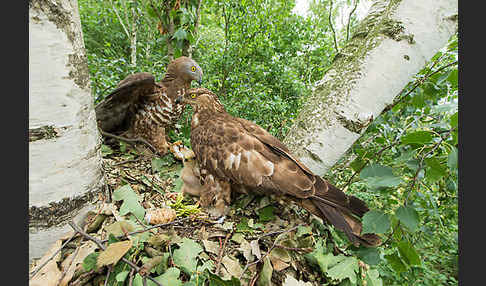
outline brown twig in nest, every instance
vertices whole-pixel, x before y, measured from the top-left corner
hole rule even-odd
[[[185,221],[190,219],[190,217],[186,217],[181,219],[172,221],[172,222],[161,224],[156,225],[148,227],[142,230],[139,230],[127,233],[127,235],[131,235],[141,233],[155,228],[162,227],[178,223]],[[121,235],[116,237],[116,239],[125,237],[125,234]],[[106,239],[100,242],[104,243],[108,241],[108,239]]]
[[[103,244],[103,242],[97,238],[91,236],[83,231],[79,226],[75,224],[73,220],[71,220],[68,224],[77,232],[83,236],[84,237],[96,243],[100,249],[105,250],[106,248]],[[136,265],[129,260],[123,257],[120,259],[127,264],[138,273],[139,273],[141,268]],[[162,284],[150,276],[144,276],[154,282],[156,285],[163,286]]]
[[[147,141],[144,139],[139,137],[137,138],[128,138],[116,135],[99,129],[100,133],[105,136],[108,137],[116,139],[122,141],[126,142],[133,145],[133,144],[138,143],[143,143],[150,147],[151,151],[156,154],[160,156],[162,156],[163,155],[159,153],[156,148]]]
[[[226,235],[223,245],[220,250],[217,261],[216,270],[215,272],[217,276],[218,275],[219,275],[220,268],[221,266],[221,262],[227,242],[229,238],[233,232],[233,230]]]

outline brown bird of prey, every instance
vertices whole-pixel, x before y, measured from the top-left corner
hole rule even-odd
[[[359,219],[369,210],[365,202],[353,196],[347,195],[336,187],[313,173],[301,162],[290,153],[286,146],[264,129],[250,121],[230,115],[219,101],[217,95],[204,88],[194,88],[177,98],[177,102],[192,105],[193,113],[191,124],[191,144],[197,160],[198,166],[197,173],[201,176],[202,186],[194,192],[201,194],[200,204],[204,207],[214,205],[214,209],[218,209],[218,215],[223,215],[226,207],[230,202],[231,190],[246,193],[250,191],[262,194],[272,194],[285,200],[292,200],[312,213],[326,221],[345,233],[352,243],[356,245],[362,244],[374,247],[382,242],[377,234],[361,234],[362,225]]]
[[[153,75],[145,72],[132,74],[120,81],[117,87],[101,102],[95,108],[98,125],[105,135],[110,134],[122,135],[122,137],[143,139],[152,146],[162,155],[168,151],[169,145],[167,138],[168,129],[172,128],[180,117],[184,109],[184,105],[174,101],[189,88],[193,79],[201,84],[203,72],[199,65],[189,57],[179,57],[171,62],[168,66],[165,76],[160,82],[156,83]]]

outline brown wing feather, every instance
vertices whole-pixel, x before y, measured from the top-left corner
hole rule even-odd
[[[230,116],[223,117],[212,117],[201,121],[198,128],[191,130],[191,144],[198,159],[202,164],[204,168],[222,178],[228,178],[235,183],[244,185],[254,188],[261,188],[269,190],[277,190],[281,193],[288,194],[300,198],[304,198],[313,194],[313,185],[315,181],[313,175],[309,176],[292,160],[275,151],[242,126],[241,122]]]
[[[103,130],[109,132],[115,131],[121,128],[124,129],[127,119],[132,111],[132,107],[141,100],[144,96],[149,96],[155,93],[155,90],[160,87],[155,83],[155,79],[153,75],[149,73],[137,73],[128,76],[118,84],[117,88],[111,92],[108,96],[95,107],[96,115],[99,127]]]

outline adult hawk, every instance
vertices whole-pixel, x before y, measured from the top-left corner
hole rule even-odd
[[[231,190],[244,193],[249,191],[264,194],[273,194],[285,199],[289,199],[343,231],[354,245],[362,244],[374,247],[382,242],[377,234],[361,234],[362,225],[359,219],[369,210],[365,202],[353,196],[348,195],[320,177],[313,174],[307,167],[291,154],[287,147],[264,129],[254,123],[244,119],[234,117],[227,113],[215,94],[204,88],[196,88],[188,91],[177,99],[178,102],[191,105],[193,109],[193,114],[191,124],[191,144],[196,157],[199,169],[195,173],[201,177],[202,185],[192,191],[201,195],[200,204],[205,207],[212,206],[222,215],[230,201]]]
[[[168,151],[167,131],[175,124],[180,117],[184,109],[184,105],[176,103],[175,99],[189,89],[193,80],[202,82],[203,71],[195,61],[187,57],[179,57],[168,65],[166,74],[160,82],[156,83],[153,75],[145,72],[133,74],[120,81],[117,87],[101,102],[95,108],[98,125],[102,131],[123,135],[128,138],[137,138],[146,140],[162,155]]]

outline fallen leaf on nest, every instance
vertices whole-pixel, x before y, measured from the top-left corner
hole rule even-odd
[[[103,251],[101,251],[97,259],[97,266],[98,268],[103,266],[112,264],[115,265],[125,254],[131,247],[132,245],[132,241],[130,240],[124,240],[126,241],[116,242],[111,244]]]
[[[261,257],[261,253],[260,248],[258,242],[258,240],[254,240],[250,242],[251,247],[252,251],[252,254],[256,256],[259,260]]]
[[[168,208],[161,208],[153,210],[148,210],[145,216],[145,220],[150,224],[154,225],[158,224],[162,224],[172,222],[176,217],[176,212],[174,209]]]
[[[135,227],[134,226],[131,222],[127,221],[119,221],[105,227],[106,232],[108,237],[111,233],[115,236],[120,236],[125,234],[125,232],[130,232],[134,231]]]
[[[273,268],[270,260],[268,256],[264,258],[264,264],[259,277],[257,283],[258,286],[271,286],[272,284],[271,279],[273,272]]]
[[[239,251],[240,250],[247,261],[248,262],[249,262],[253,261],[252,248],[252,247],[250,244],[250,243],[243,239],[243,241],[240,245]]]
[[[157,247],[167,244],[171,239],[172,238],[168,235],[163,233],[155,235],[154,235],[149,238],[147,242],[151,245]]]
[[[235,259],[233,259],[228,256],[224,256],[221,261],[227,271],[231,276],[238,277],[242,274],[243,270],[241,266],[237,260]]]
[[[57,263],[60,259],[60,251],[56,256],[47,263],[29,282],[29,286],[53,286],[57,285],[62,274],[57,265]],[[55,252],[60,248],[62,244],[61,240],[57,240],[39,261],[34,269],[36,269],[50,258],[53,254]]]
[[[219,255],[219,244],[216,242],[211,241],[207,240],[204,240],[202,241],[206,252],[209,252],[214,254]]]

